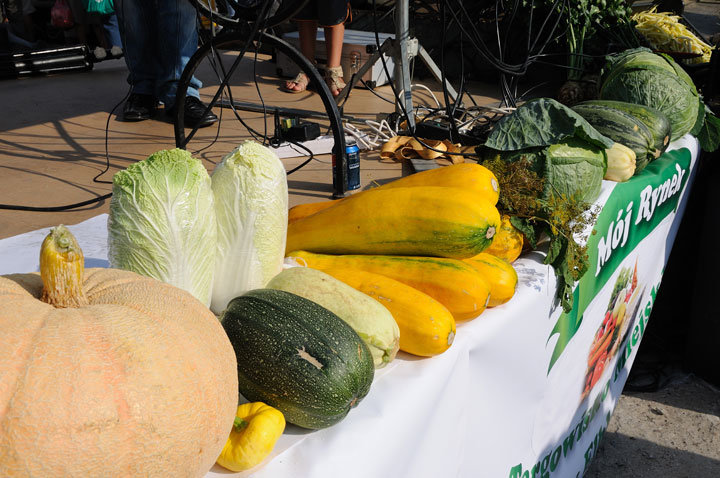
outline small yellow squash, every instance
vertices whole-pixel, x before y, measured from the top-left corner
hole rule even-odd
[[[478,270],[460,260],[433,257],[411,256],[362,255],[333,255],[312,253],[305,251],[295,251],[287,255],[301,265],[325,271],[329,269],[356,269],[383,275],[412,287],[428,295],[442,304],[451,312],[456,321],[472,319],[480,315],[486,307],[489,299],[490,288]]]
[[[628,147],[615,141],[612,147],[606,150],[607,158],[607,169],[603,179],[619,182],[624,182],[628,180],[634,175],[636,168],[636,153]]]
[[[449,348],[454,340],[456,329],[452,314],[441,304],[426,294],[400,282],[382,275],[355,269],[326,269],[328,274],[375,299],[391,312],[400,330],[400,349],[411,354],[422,356],[432,356],[440,354]]]
[[[242,404],[238,406],[233,428],[227,441],[217,461],[218,464],[232,471],[242,471],[247,470],[259,464],[269,455],[285,428],[286,422],[282,412],[262,402],[254,402]]]
[[[502,215],[501,224],[495,235],[491,244],[484,252],[505,260],[510,263],[514,262],[518,258],[522,251],[523,247],[523,234],[511,224],[509,215]]]
[[[506,261],[502,259],[486,253],[481,253],[472,258],[463,260],[479,271],[490,287],[490,298],[488,302],[489,307],[500,305],[510,300],[513,296],[517,287],[518,277],[516,272],[512,265]]]

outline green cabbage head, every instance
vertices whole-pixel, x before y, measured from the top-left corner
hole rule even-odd
[[[671,141],[675,140],[690,132],[698,119],[698,115],[701,102],[696,89],[689,75],[669,57],[655,54],[646,49],[638,49],[625,52],[609,60],[609,66],[603,74],[600,97],[605,100],[614,100],[644,105],[657,109],[667,116],[671,124]]]
[[[113,189],[108,222],[108,254],[111,267],[128,270],[160,280],[187,291],[206,305],[210,304],[216,249],[217,226],[210,177],[202,163],[184,149],[161,150],[113,176]]]

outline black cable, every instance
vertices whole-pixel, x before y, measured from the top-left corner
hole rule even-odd
[[[235,107],[231,87],[228,82],[222,90],[226,90],[230,107],[238,121],[242,124],[255,140],[265,145],[269,144],[272,140],[269,138],[267,130],[267,109],[257,79],[256,67],[258,62],[258,57],[259,43],[255,45],[253,65],[254,81],[257,93],[262,105],[264,122],[264,134],[257,131],[244,121]],[[225,68],[220,55],[214,47],[214,31],[211,30],[210,48],[211,52],[209,63],[211,68],[222,85],[223,81],[218,70],[218,63],[224,78],[227,78],[227,71]],[[305,166],[315,158],[313,153],[309,148],[298,142],[286,140],[287,142],[307,151],[309,155],[308,159],[296,167],[285,173],[289,175]],[[257,19],[256,25],[260,26],[259,31],[264,30],[266,19]],[[215,138],[211,143],[200,150],[198,152],[203,150],[213,145],[218,139],[217,133]],[[218,135],[222,119],[222,108],[221,115],[218,122]],[[209,19],[212,27],[213,20],[211,11]],[[252,42],[252,37],[248,40],[248,44]],[[269,9],[267,13],[269,16]]]
[[[14,210],[38,212],[57,212],[64,211],[81,207],[91,204],[101,202],[111,197],[113,193],[109,193],[104,195],[77,203],[58,206],[38,206],[38,207],[19,205],[0,204],[0,209],[7,210]],[[112,184],[112,181],[97,180],[98,178],[107,172],[110,167],[109,150],[108,146],[109,138],[109,126],[110,120],[114,112],[121,104],[127,100],[132,90],[131,86],[124,97],[112,108],[107,117],[105,129],[105,154],[106,164],[104,169],[93,178],[93,182],[107,184]]]
[[[394,105],[396,103],[395,102],[389,99],[382,96],[373,89],[375,88],[372,88],[362,79],[358,81],[365,86],[364,87],[374,95],[380,99],[386,102]]]
[[[114,106],[109,113],[106,121],[105,130],[105,153],[106,165],[104,170],[99,173],[93,178],[93,182],[107,184],[112,184],[112,181],[106,181],[97,179],[109,170],[110,166],[109,153],[109,125],[112,115],[119,106],[128,99],[132,90],[131,86],[123,99]]]

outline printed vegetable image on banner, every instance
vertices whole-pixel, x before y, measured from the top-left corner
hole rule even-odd
[[[562,314],[548,338],[548,343],[554,335],[559,334],[548,367],[549,372],[579,328],[583,318],[583,313],[590,302],[607,282],[627,255],[631,251],[669,215],[675,211],[682,192],[687,182],[691,159],[690,151],[684,148],[665,153],[659,160],[653,162],[641,173],[637,176],[638,180],[617,184],[598,217],[594,230],[588,241],[588,250],[590,270],[579,282],[574,291],[574,307],[571,312]]]
[[[639,298],[644,295],[644,287],[641,292],[638,282],[637,263],[636,259],[635,267],[622,269],[615,283],[611,297],[603,321],[598,328],[589,354],[584,389],[581,399],[584,399],[602,376],[606,366],[615,356],[638,312],[640,304]]]

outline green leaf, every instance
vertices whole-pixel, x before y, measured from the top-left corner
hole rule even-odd
[[[563,262],[556,267],[555,268],[555,272],[557,279],[556,297],[559,301],[565,312],[568,313],[572,310],[574,301],[573,290],[574,280],[569,270],[566,262]]]
[[[700,143],[701,149],[708,152],[712,152],[716,150],[720,147],[720,119],[711,113],[707,113],[702,127],[698,134],[696,135]]]
[[[550,243],[548,252],[546,257],[544,261],[545,264],[554,264],[558,258],[563,259],[559,256],[564,256],[567,245],[567,241],[564,237],[556,235],[552,237]]]
[[[610,148],[614,142],[598,132],[584,119],[578,114],[553,99],[547,98],[540,98],[529,101],[521,106],[512,114],[504,117],[496,124],[484,146],[501,151],[515,151],[533,147],[543,147],[556,144],[565,139],[572,138],[582,139],[595,146],[603,149]]]
[[[523,234],[530,244],[533,249],[537,248],[537,237],[535,227],[529,219],[518,217],[513,215],[510,219],[511,224]]]

